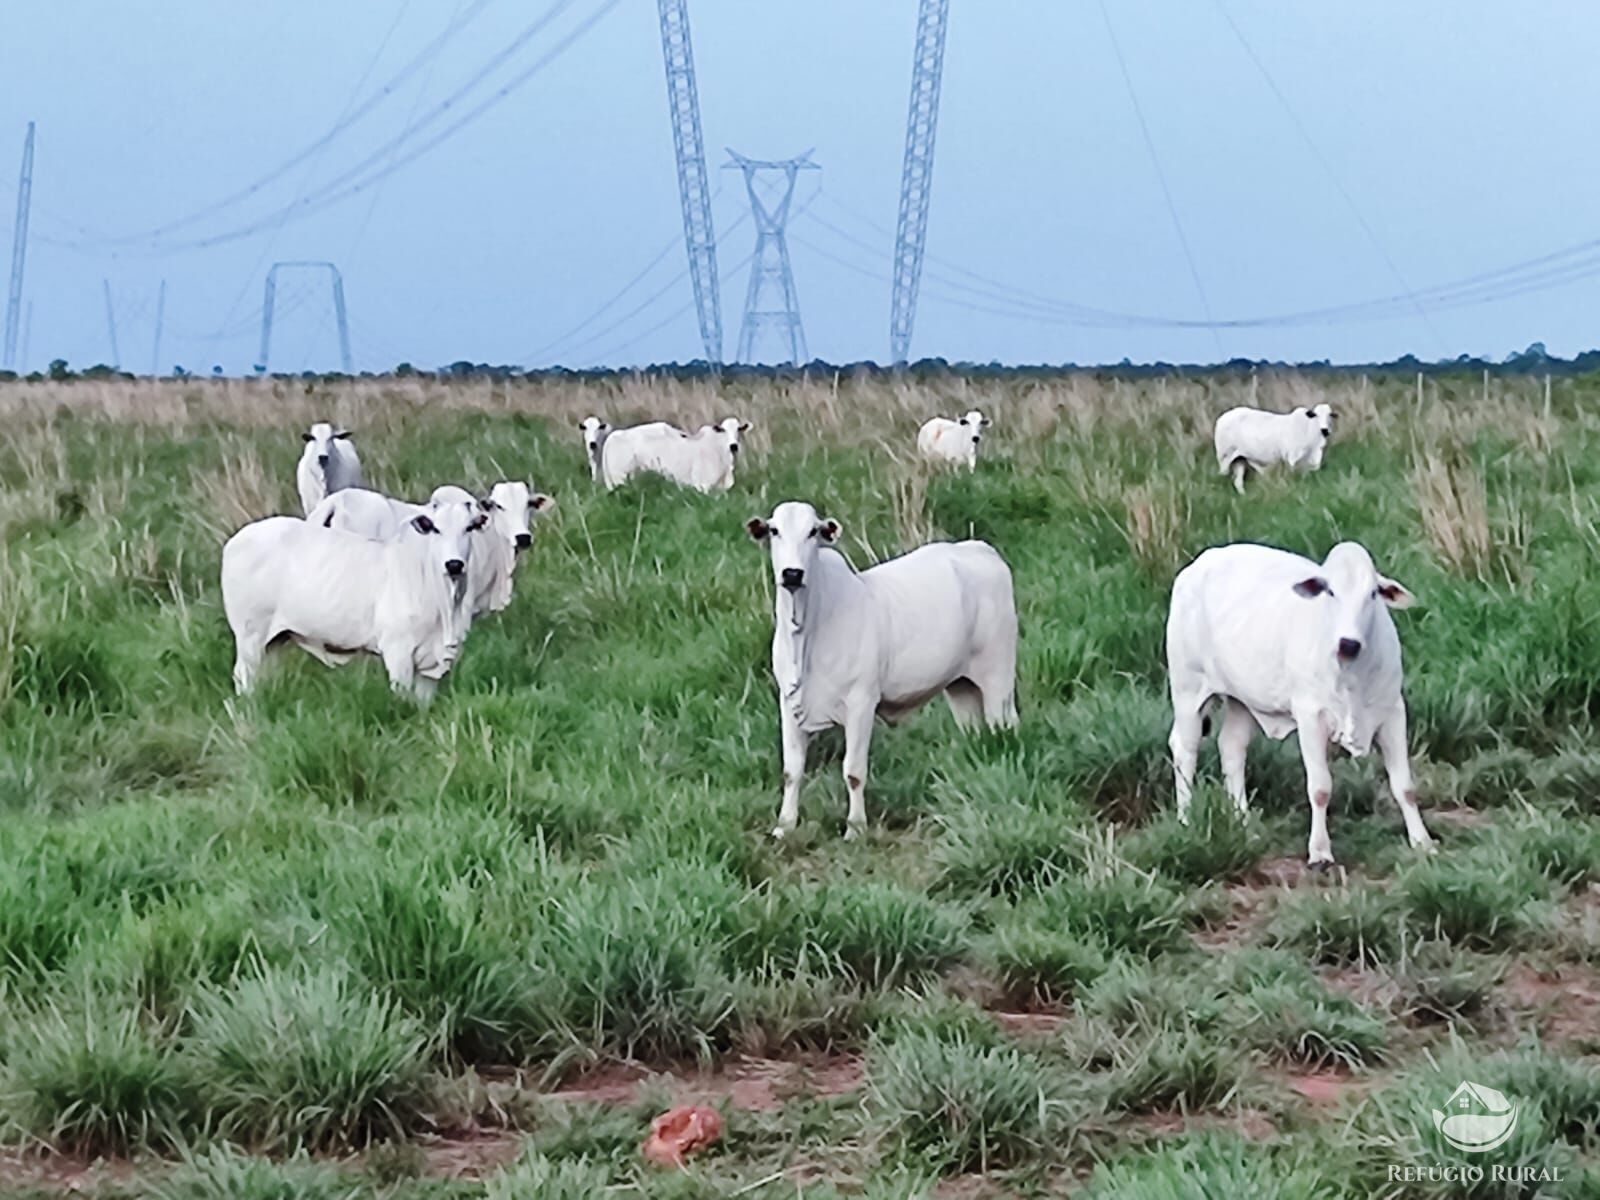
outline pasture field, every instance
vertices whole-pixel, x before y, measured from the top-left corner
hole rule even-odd
[[[484,1197],[1149,1197],[1600,1196],[1600,378],[1528,378],[1433,380],[1419,406],[1410,377],[1264,374],[1263,406],[1332,401],[1342,422],[1319,475],[1256,477],[1243,498],[1214,467],[1210,420],[1251,393],[1238,377],[746,381],[88,381],[0,386],[0,1192],[185,1198]],[[1330,828],[1341,871],[1304,870],[1308,813],[1294,739],[1252,747],[1252,818],[1233,816],[1208,743],[1193,827],[1174,821],[1161,636],[1173,574],[1206,545],[1249,538],[1313,555],[1353,537],[1421,602],[1399,615],[1420,798],[1438,853],[1412,853],[1375,759],[1337,761]],[[524,476],[555,496],[506,612],[480,620],[432,708],[391,696],[376,659],[331,672],[295,649],[275,652],[257,695],[236,701],[217,579],[222,540],[248,518],[292,511],[300,429],[324,417],[353,428],[370,483],[395,495]],[[791,497],[838,518],[858,567],[937,537],[985,537],[1013,566],[1021,623],[1018,731],[962,738],[941,702],[874,738],[866,836],[846,843],[838,731],[815,741],[796,835],[771,841],[780,783],[768,563],[742,525]],[[611,419],[753,419],[733,491],[707,497],[648,480],[606,496],[591,484],[574,425],[591,411]],[[720,1105],[727,1133],[682,1173],[647,1167],[637,1153],[651,1117],[678,1098]],[[1476,1157],[1447,1147],[1430,1117],[1465,1079],[1502,1092],[1519,1106],[1510,1140]],[[976,407],[994,419],[975,473],[929,472],[910,453],[919,421]]]

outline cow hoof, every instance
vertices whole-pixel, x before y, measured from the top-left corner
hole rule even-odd
[[[1320,874],[1331,870],[1335,868],[1336,864],[1332,858],[1327,859],[1313,860],[1308,863],[1309,869]]]
[[[1412,848],[1420,854],[1427,855],[1434,853],[1437,847],[1435,842],[1431,837],[1425,836],[1421,839],[1412,841],[1411,844]]]
[[[844,835],[844,840],[849,841],[857,840],[863,836],[864,827],[860,824],[851,823],[847,825]]]
[[[780,825],[773,828],[771,832],[771,837],[776,840],[782,840],[789,831],[784,826]]]

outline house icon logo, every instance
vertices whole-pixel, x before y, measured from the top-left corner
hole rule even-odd
[[[1499,1147],[1511,1137],[1517,1124],[1518,1106],[1497,1090],[1469,1081],[1463,1081],[1446,1102],[1444,1111],[1432,1110],[1433,1125],[1452,1147],[1470,1153],[1483,1153]]]

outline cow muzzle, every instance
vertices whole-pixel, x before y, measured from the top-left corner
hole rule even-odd
[[[524,532],[516,535],[514,541],[516,550],[521,551],[526,550],[531,547],[532,541],[532,534]]]
[[[318,462],[320,466],[325,468],[328,465],[330,456],[326,454],[318,455]]]
[[[453,579],[458,579],[464,574],[465,568],[465,561],[453,558],[446,561],[444,565],[445,571],[448,576]]]
[[[1340,638],[1338,643],[1337,654],[1340,661],[1348,663],[1358,658],[1363,648],[1362,643],[1358,640],[1350,638]]]
[[[804,582],[804,569],[791,567],[782,569],[780,579],[782,586],[792,593],[802,587]]]

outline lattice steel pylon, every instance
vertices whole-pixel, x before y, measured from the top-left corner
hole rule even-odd
[[[935,139],[949,6],[949,0],[920,0],[916,35],[892,281],[890,338],[892,363],[899,365],[908,361],[925,245],[934,158]]]
[[[330,275],[340,348],[342,370],[347,376],[354,373],[342,276],[334,263],[322,260],[276,261],[269,270],[264,287],[260,352],[256,370],[261,373],[267,372],[270,364],[270,352],[277,276],[282,268],[303,268],[327,271]]]
[[[742,171],[757,231],[736,359],[742,363],[755,362],[756,342],[764,330],[775,327],[788,346],[788,358],[778,361],[799,364],[809,361],[785,233],[798,173],[802,170],[818,170],[820,166],[810,160],[811,151],[786,160],[753,160],[729,149],[730,160],[724,168],[736,167]],[[763,172],[782,174],[781,192],[774,201],[762,195],[756,183]],[[772,307],[765,297],[776,291],[780,307]]]
[[[26,132],[19,183],[4,332],[3,358],[0,362],[6,369],[11,369],[15,364],[20,319],[32,183],[35,130],[35,124],[29,121]]]
[[[706,361],[715,365],[722,361],[722,332],[715,238],[686,0],[658,0],[664,63],[676,158],[686,249]]]

